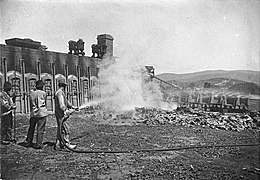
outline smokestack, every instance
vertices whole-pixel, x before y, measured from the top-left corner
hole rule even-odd
[[[110,35],[106,34],[100,34],[102,35],[98,35],[97,38],[97,44],[101,46],[102,47],[102,51],[105,51],[100,53],[105,54],[106,57],[112,57],[113,55],[113,42],[114,38]]]

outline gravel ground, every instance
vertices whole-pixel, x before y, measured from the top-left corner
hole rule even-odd
[[[74,153],[67,150],[59,151],[53,150],[56,134],[56,120],[51,116],[48,117],[47,127],[44,139],[45,143],[45,147],[40,150],[28,148],[22,146],[28,126],[28,116],[17,116],[17,144],[1,145],[1,179],[98,179],[102,180],[131,179],[153,179],[157,180],[168,179],[247,179],[251,180],[260,178],[260,167],[259,146],[218,148],[207,148],[172,151],[137,153],[138,152],[109,154],[101,153],[92,153],[86,154],[78,153]],[[139,123],[132,119],[119,119],[121,120],[110,119],[104,120],[91,118],[87,113],[75,113],[69,120],[71,131],[71,141],[78,145],[78,150],[127,150],[163,148],[168,148],[197,145],[236,144],[244,144],[259,143],[259,129],[248,129],[238,132],[198,126],[188,127],[171,124],[159,125],[150,125]]]

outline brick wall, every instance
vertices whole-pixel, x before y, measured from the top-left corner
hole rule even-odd
[[[19,59],[24,59],[25,67],[25,73],[32,73],[36,74],[37,70],[36,62],[40,62],[41,66],[41,73],[47,73],[51,74],[51,68],[50,64],[53,63],[55,64],[55,70],[56,74],[61,74],[65,75],[64,70],[64,65],[68,65],[68,74],[77,76],[76,72],[76,66],[80,66],[81,76],[85,75],[86,77],[88,74],[88,68],[89,68],[91,76],[97,76],[97,72],[96,69],[99,63],[100,59],[84,56],[84,57],[71,54],[48,51],[45,51],[32,49],[19,47],[3,45],[1,43],[0,48],[0,56],[6,58],[7,62],[7,71],[16,70],[20,72]]]

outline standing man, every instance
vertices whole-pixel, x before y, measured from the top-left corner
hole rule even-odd
[[[36,143],[34,147],[36,149],[42,149],[43,147],[43,137],[45,132],[46,120],[47,114],[48,116],[46,105],[46,99],[47,95],[45,91],[43,91],[44,83],[42,80],[38,80],[37,82],[36,80],[36,89],[35,91],[31,91],[30,96],[30,111],[31,109],[30,116],[30,124],[27,135],[25,147],[31,147],[33,143],[33,138],[36,125],[37,125],[37,130]]]
[[[9,145],[12,140],[12,133],[13,119],[13,115],[12,110],[15,109],[16,109],[16,107],[11,98],[10,95],[12,87],[11,83],[9,82],[5,82],[4,84],[3,91],[0,95],[1,107],[1,143],[5,145]]]
[[[57,122],[58,128],[57,126],[57,131],[56,144],[54,148],[55,150],[64,148],[64,145],[61,140],[61,136],[62,136],[64,140],[66,143],[66,145],[73,149],[77,148],[76,147],[76,145],[70,144],[69,137],[70,132],[69,131],[69,127],[67,122],[66,122],[69,117],[69,115],[73,112],[69,111],[69,109],[73,109],[74,110],[78,108],[72,106],[68,101],[66,97],[64,92],[67,85],[67,84],[64,79],[62,79],[58,82],[58,86],[59,88],[55,93],[55,114]],[[60,126],[62,129],[61,135],[60,133]],[[61,122],[64,120],[63,127],[61,123]]]

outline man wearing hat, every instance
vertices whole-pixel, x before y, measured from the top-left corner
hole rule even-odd
[[[59,89],[55,92],[55,114],[57,122],[58,127],[57,128],[57,132],[56,143],[54,148],[55,150],[62,149],[63,149],[64,145],[61,140],[61,136],[62,136],[64,140],[66,143],[66,145],[73,149],[76,148],[76,145],[70,144],[69,137],[70,132],[69,131],[69,127],[67,122],[66,121],[69,117],[69,115],[74,111],[69,111],[70,109],[74,110],[78,109],[77,108],[71,105],[67,99],[64,92],[67,85],[67,84],[64,79],[62,79],[58,81],[58,85]],[[62,129],[61,135],[60,133],[60,128],[62,120],[64,120],[63,126],[61,127]]]
[[[1,99],[1,110],[2,114],[1,121],[1,143],[5,145],[10,144],[10,143],[12,140],[12,133],[13,117],[12,110],[15,109],[16,109],[16,107],[11,98],[10,95],[12,87],[11,83],[9,82],[5,82],[4,84],[3,91],[0,95]]]
[[[43,148],[43,137],[45,132],[46,120],[47,114],[48,116],[46,105],[46,99],[47,95],[45,91],[43,91],[43,88],[45,84],[42,80],[38,80],[37,82],[36,80],[36,90],[31,92],[29,97],[30,101],[30,123],[27,135],[26,142],[25,140],[26,145],[24,146],[31,147],[33,144],[33,138],[36,125],[37,127],[36,143],[34,147],[35,149],[39,149]]]

